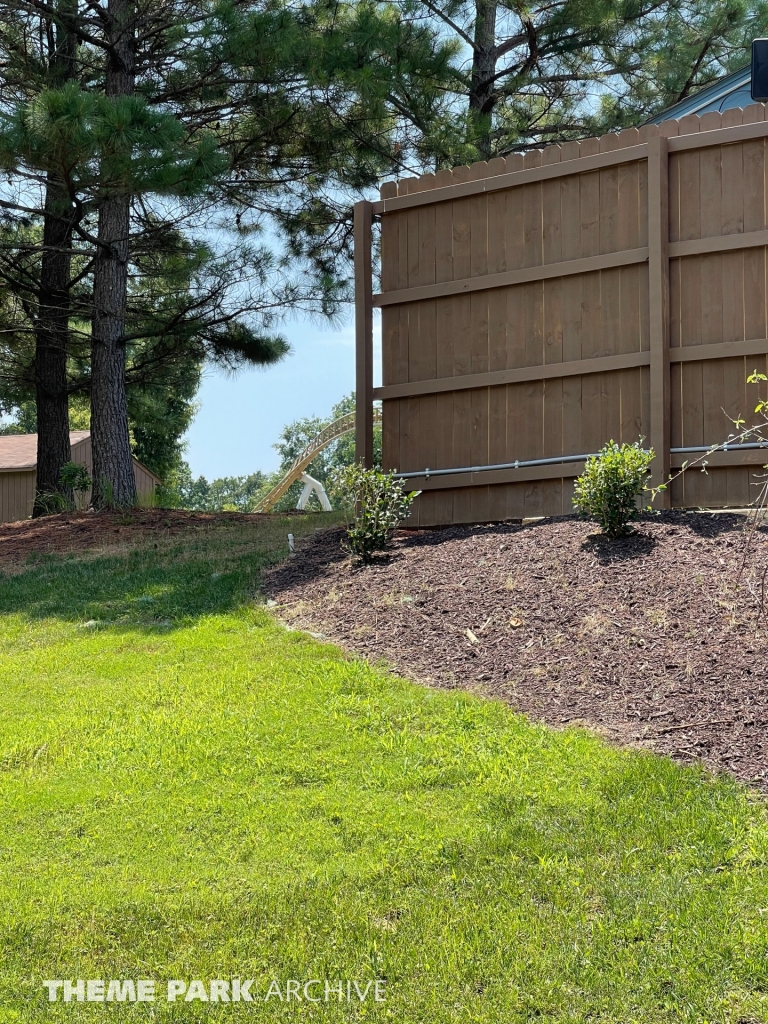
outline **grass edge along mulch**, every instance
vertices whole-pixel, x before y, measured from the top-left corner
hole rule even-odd
[[[0,942],[0,1021],[114,1020],[111,1005],[45,1003],[42,978],[252,978],[261,997],[272,980],[323,978],[386,978],[387,1002],[379,1005],[261,1001],[249,1005],[191,1003],[120,1007],[119,1020],[260,1020],[459,1022],[739,1022],[768,1020],[768,933],[761,910],[768,905],[768,817],[763,801],[743,788],[642,752],[615,749],[580,729],[548,730],[495,701],[418,686],[276,623],[261,605],[259,573],[286,550],[250,525],[87,558],[51,555],[0,581],[0,675],[6,699],[0,721]]]
[[[517,709],[551,725],[584,724],[617,742],[648,747],[690,764],[699,762],[764,788],[768,787],[768,628],[759,613],[760,578],[768,565],[768,535],[761,529],[754,536],[744,570],[744,516],[670,512],[643,518],[632,536],[612,542],[597,535],[595,525],[573,518],[399,533],[390,554],[368,567],[353,568],[342,552],[338,530],[304,541],[297,557],[267,573],[266,586],[284,620],[319,633],[375,663],[383,660],[408,676],[438,686],[468,689],[504,699]]]

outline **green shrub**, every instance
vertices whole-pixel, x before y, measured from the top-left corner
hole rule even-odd
[[[92,482],[86,466],[80,463],[70,461],[62,466],[60,473],[60,482],[65,486],[75,491],[86,491],[91,487]]]
[[[353,513],[353,518],[347,529],[348,544],[352,553],[364,562],[369,562],[374,551],[384,550],[387,546],[393,530],[407,517],[412,503],[418,492],[406,493],[402,481],[395,479],[393,474],[374,469],[365,469],[359,462],[336,470],[332,475],[331,482],[333,490]]]
[[[60,483],[65,490],[73,492],[76,499],[74,503],[64,491],[48,491],[38,492],[35,497],[34,507],[37,514],[50,515],[83,507],[86,492],[93,485],[87,469],[83,464],[70,461],[62,466],[59,478]]]
[[[76,501],[76,507],[80,508],[84,503],[86,493],[92,486],[92,480],[85,465],[70,461],[62,466],[60,473],[60,481],[63,486],[69,489],[74,493]]]
[[[606,536],[613,539],[628,533],[628,523],[639,516],[636,498],[643,492],[649,472],[649,466],[655,455],[653,449],[644,451],[640,442],[620,445],[611,440],[598,454],[588,459],[583,473],[576,481],[573,503],[578,512],[587,517],[597,520]]]

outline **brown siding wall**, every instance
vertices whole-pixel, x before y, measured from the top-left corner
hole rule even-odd
[[[81,464],[85,465],[90,476],[93,471],[92,450],[92,446],[90,436],[72,447],[72,461]]]
[[[154,494],[156,484],[154,478],[134,459],[134,468],[137,492],[139,496],[140,500],[146,500]]]
[[[156,484],[154,477],[135,459],[133,461],[137,492],[140,500],[146,501],[151,498],[154,493]],[[72,448],[72,461],[86,465],[89,475],[93,473],[92,446],[90,436]],[[84,508],[90,500],[90,491],[87,491],[82,502]]]
[[[12,472],[0,472],[0,522],[12,522],[30,518],[35,497],[36,475],[34,470]],[[146,502],[154,493],[156,484],[153,476],[134,460],[137,491],[140,499]],[[92,463],[91,440],[88,438],[72,447],[72,461],[85,465],[92,474]],[[86,507],[90,499],[90,490],[80,500],[81,507]]]
[[[0,522],[13,522],[26,519],[31,517],[35,494],[36,473],[33,469],[25,471],[0,472]]]

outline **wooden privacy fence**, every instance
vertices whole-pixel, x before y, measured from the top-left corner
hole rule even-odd
[[[610,440],[635,442],[641,435],[655,450],[655,483],[711,444],[721,443],[734,429],[727,416],[749,418],[764,389],[745,383],[751,370],[765,371],[768,348],[766,253],[768,246],[768,125],[763,104],[649,126],[383,185],[380,202],[357,204],[355,215],[358,458],[372,459],[372,402],[382,400],[383,466],[407,474],[410,485],[422,491],[411,521],[430,525],[569,513],[574,479],[583,470],[584,458]],[[766,451],[739,447],[710,457],[708,473],[688,472],[659,498],[660,503],[689,507],[745,506],[755,494],[755,475],[768,460]],[[372,388],[372,308],[382,308],[382,387]],[[381,221],[381,292],[373,295],[371,241],[373,217]]]

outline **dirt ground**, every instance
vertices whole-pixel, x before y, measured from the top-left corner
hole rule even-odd
[[[700,761],[768,790],[768,621],[761,611],[762,574],[768,569],[768,532],[759,529],[748,538],[743,515],[671,512],[643,518],[633,536],[611,543],[595,534],[595,526],[572,518],[536,522],[398,533],[391,553],[368,567],[353,567],[341,546],[341,531],[328,530],[303,541],[293,559],[269,572],[266,587],[284,620],[316,632],[371,660],[385,661],[409,676],[434,685],[467,688],[502,698],[519,710],[553,725],[586,724],[615,741],[648,747],[687,763]]]
[[[136,542],[147,536],[165,537],[193,530],[207,530],[224,523],[236,523],[242,525],[245,517],[240,513],[207,513],[160,509],[135,509],[124,512],[70,512],[12,523],[0,523],[0,568],[22,563],[30,554],[77,551]],[[247,518],[252,521],[263,517],[254,515]]]

